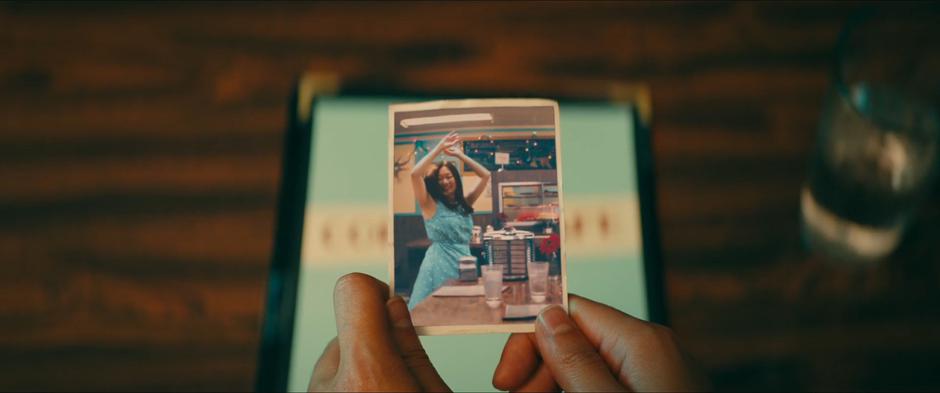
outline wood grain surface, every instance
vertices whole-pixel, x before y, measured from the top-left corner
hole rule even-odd
[[[832,264],[802,248],[799,225],[799,190],[806,176],[836,35],[856,4],[788,2],[596,3],[10,3],[0,3],[0,256],[0,390],[252,390],[262,308],[271,248],[287,96],[295,77],[305,70],[331,71],[359,85],[396,85],[428,90],[498,91],[516,95],[548,95],[595,88],[610,80],[646,82],[652,90],[658,201],[671,321],[680,338],[710,374],[716,388],[726,390],[815,390],[940,389],[940,199],[935,191],[900,250],[890,260],[866,269]],[[882,11],[937,15],[937,3],[880,4]]]
[[[525,324],[532,326],[534,320],[505,320],[507,306],[511,305],[520,306],[525,305],[546,306],[550,304],[564,305],[562,285],[560,280],[547,280],[548,292],[540,302],[533,300],[529,290],[529,281],[503,281],[502,302],[495,306],[489,306],[484,296],[438,296],[433,294],[427,297],[419,303],[411,310],[412,320],[416,327],[430,326],[434,327],[459,325],[468,326],[478,325]],[[484,291],[484,283],[462,283],[455,280],[449,280],[441,286],[477,286]],[[465,331],[461,329],[455,331]]]

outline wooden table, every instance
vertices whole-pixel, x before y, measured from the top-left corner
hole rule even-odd
[[[671,326],[720,390],[939,390],[940,379],[940,193],[934,191],[896,254],[872,267],[838,266],[802,247],[799,225],[799,190],[805,179],[824,96],[830,84],[832,51],[843,21],[861,5],[853,2],[697,2],[544,3],[330,2],[217,3],[193,2],[0,3],[0,291],[0,390],[174,390],[245,391],[253,388],[265,291],[271,252],[288,94],[298,74],[307,69],[331,71],[357,86],[397,85],[438,95],[448,91],[497,92],[510,96],[542,96],[603,90],[609,80],[641,81],[651,88],[657,197]],[[879,15],[906,12],[936,18],[937,3],[881,3]]]
[[[548,292],[544,302],[536,302],[531,299],[527,281],[505,281],[502,296],[502,304],[494,308],[488,306],[483,296],[452,297],[448,296],[429,296],[419,303],[411,312],[413,322],[415,326],[477,325],[512,324],[531,324],[533,320],[503,320],[506,305],[541,304],[562,304],[561,281],[556,276],[549,279]],[[463,283],[456,280],[448,280],[444,285],[468,286],[481,285],[483,283]]]

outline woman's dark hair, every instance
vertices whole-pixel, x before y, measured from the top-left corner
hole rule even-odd
[[[464,215],[470,215],[474,210],[465,199],[461,177],[455,165],[450,162],[445,161],[438,163],[432,172],[424,178],[426,188],[429,194],[434,200],[443,202],[447,208],[458,212]],[[438,181],[441,169],[447,167],[453,175],[456,185],[454,193],[454,200],[450,201],[444,196],[443,191]]]

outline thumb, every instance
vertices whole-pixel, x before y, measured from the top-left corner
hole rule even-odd
[[[551,306],[541,312],[536,323],[536,341],[542,358],[549,368],[557,383],[566,391],[624,391],[625,389],[615,378],[602,358],[574,322],[560,306]]]

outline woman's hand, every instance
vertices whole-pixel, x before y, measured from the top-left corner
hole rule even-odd
[[[462,149],[458,141],[458,143],[456,144],[451,146],[444,150],[444,153],[448,155],[449,156],[461,158],[463,154],[463,153]]]
[[[452,154],[450,152],[455,146],[459,146],[460,140],[459,134],[455,131],[452,131],[445,136],[438,144],[435,148],[448,154]]]
[[[311,391],[450,391],[430,362],[419,340],[411,321],[410,315],[402,298],[397,296],[389,299],[389,286],[367,275],[354,273],[342,277],[337,281],[334,291],[334,307],[338,336],[329,343],[314,368],[309,387]]]
[[[571,294],[569,301],[570,317],[562,308],[555,306],[547,308],[538,316],[535,334],[513,334],[506,343],[500,362],[495,371],[493,381],[494,386],[502,390],[546,391],[562,389],[568,391],[686,391],[707,389],[705,379],[691,369],[689,359],[679,347],[671,331],[664,327],[634,318],[610,307]]]

